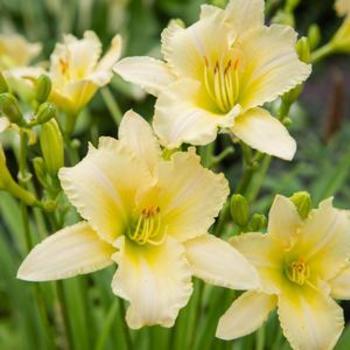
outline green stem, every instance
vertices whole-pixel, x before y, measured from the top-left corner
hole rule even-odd
[[[264,350],[265,346],[266,335],[265,334],[265,325],[262,325],[258,330],[256,333],[256,345],[255,350]]]
[[[66,336],[66,337],[68,344],[68,349],[71,349],[70,350],[74,348],[73,343],[73,338],[70,327],[69,322],[69,316],[65,294],[64,290],[63,281],[60,280],[55,283],[56,285],[57,296],[59,301],[61,313],[63,321],[64,329]]]
[[[108,335],[112,327],[113,322],[118,312],[119,307],[118,305],[119,303],[117,299],[112,305],[109,310],[104,323],[98,339],[96,345],[95,350],[101,350],[105,349],[105,345],[108,338]]]
[[[121,111],[109,88],[105,87],[106,88],[101,89],[101,94],[106,105],[116,125],[119,126],[123,116]]]
[[[313,64],[318,62],[328,56],[333,52],[333,48],[331,44],[329,43],[314,51],[311,55],[311,63]]]
[[[120,321],[121,321],[125,337],[126,345],[128,350],[133,350],[133,343],[129,328],[126,322],[125,317],[126,312],[125,307],[124,301],[120,298],[118,298],[119,303],[119,307]]]

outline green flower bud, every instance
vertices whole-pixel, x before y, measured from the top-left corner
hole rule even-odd
[[[9,93],[4,93],[0,94],[0,109],[1,109],[3,113],[11,122],[19,125],[23,125],[25,123],[16,98],[11,94]]]
[[[252,218],[249,223],[248,227],[250,232],[255,232],[263,230],[265,228],[266,228],[267,223],[267,219],[265,215],[257,213],[253,214]]]
[[[350,16],[349,16],[344,19],[344,20],[342,24],[332,39],[330,43],[330,46],[333,51],[337,52],[350,53]]]
[[[58,171],[64,164],[64,151],[63,138],[61,132],[57,123],[55,119],[51,119],[50,121],[42,125],[40,136],[40,144],[43,157],[47,170],[52,176],[56,176]]]
[[[51,80],[46,74],[43,74],[39,76],[40,77],[36,80],[35,87],[35,97],[38,102],[41,103],[45,102],[48,98],[50,94],[52,85]]]
[[[290,198],[290,199],[294,204],[297,208],[298,212],[302,219],[306,219],[312,207],[311,197],[309,193],[304,191],[300,191],[302,192],[297,192],[293,194]]]
[[[317,48],[321,40],[321,34],[319,26],[316,24],[312,24],[309,29],[308,32],[308,37],[310,48],[311,51]]]
[[[53,118],[55,118],[57,111],[56,106],[49,102],[44,102],[44,103],[40,105],[39,109],[36,115],[35,122],[37,124],[43,124],[47,122]]]
[[[0,94],[5,93],[9,91],[9,88],[6,80],[3,74],[0,71]]]
[[[245,227],[248,223],[249,219],[249,204],[245,197],[240,194],[233,194],[231,198],[231,207],[230,205],[231,215],[234,223],[241,227]]]
[[[301,61],[306,62],[304,63],[309,63],[311,58],[309,40],[308,42],[308,38],[304,37],[303,37],[299,39],[296,45],[296,50]]]
[[[36,177],[44,188],[47,184],[46,181],[46,173],[45,164],[43,158],[39,157],[37,157],[33,159],[33,164],[34,172]]]

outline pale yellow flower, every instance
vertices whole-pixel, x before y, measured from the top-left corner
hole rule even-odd
[[[216,174],[200,166],[200,160],[193,150],[173,154],[170,160],[162,160],[160,147],[149,125],[139,115],[129,111],[123,118],[119,131],[119,140],[102,136],[98,149],[91,147],[86,158],[72,168],[64,168],[60,173],[61,183],[70,201],[78,210],[85,221],[57,232],[34,248],[18,270],[18,277],[26,280],[41,281],[65,278],[94,271],[114,263],[119,265],[112,282],[114,293],[130,302],[126,317],[130,328],[139,328],[145,325],[159,324],[166,327],[172,326],[180,308],[186,305],[192,292],[191,276],[195,275],[211,283],[240,289],[257,287],[257,273],[247,260],[226,242],[206,233],[229,194],[228,183],[222,174]]]
[[[172,21],[162,34],[162,47],[163,61],[147,57],[136,57],[126,58],[117,63],[114,70],[126,80],[139,84],[148,92],[158,97],[155,108],[154,127],[163,144],[170,148],[176,147],[183,143],[198,145],[208,144],[216,138],[218,130],[229,131],[252,147],[264,152],[286,159],[292,159],[296,149],[296,144],[284,126],[261,107],[266,103],[274,100],[305,80],[310,74],[310,66],[300,61],[295,50],[297,35],[293,28],[281,25],[272,25],[268,27],[264,25],[264,0],[231,0],[224,11],[214,6],[202,5],[199,21],[186,28],[176,21]]]
[[[79,112],[91,99],[99,88],[109,83],[112,77],[112,67],[118,60],[121,54],[122,42],[121,38],[118,34],[113,38],[111,47],[107,53],[100,59],[102,49],[102,45],[99,39],[95,33],[91,31],[85,31],[83,39],[78,39],[72,35],[65,35],[62,43],[57,44],[51,56],[50,75],[53,85],[51,100],[63,109],[73,114]]]
[[[333,299],[350,299],[350,221],[346,212],[333,207],[331,198],[320,204],[319,208],[312,211],[306,219],[302,220],[292,202],[283,196],[277,196],[274,202],[269,215],[268,234],[248,233],[232,239],[232,245],[247,257],[250,262],[257,268],[261,281],[261,288],[249,290],[238,298],[220,319],[216,335],[223,339],[231,339],[243,336],[257,330],[267,318],[269,313],[277,307],[279,319],[284,334],[293,348],[303,350],[313,350],[330,349],[334,347],[344,327],[343,311]]]
[[[25,38],[18,34],[0,34],[0,70],[6,70],[19,67],[25,67],[29,65],[34,58],[40,54],[42,48],[41,44],[37,43],[32,43],[28,42]]]

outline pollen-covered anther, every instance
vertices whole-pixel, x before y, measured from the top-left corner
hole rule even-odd
[[[144,245],[148,243],[154,245],[159,245],[163,243],[165,239],[166,235],[166,228],[164,228],[161,222],[160,209],[157,205],[154,207],[144,208],[136,221],[136,225],[132,225],[132,226],[128,231],[128,237],[132,240],[141,245]]]
[[[286,273],[289,280],[299,285],[303,285],[307,280],[310,276],[310,267],[301,259],[299,260],[293,261],[293,262],[289,264],[286,270]]]

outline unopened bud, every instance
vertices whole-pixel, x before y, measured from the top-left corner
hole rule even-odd
[[[37,124],[43,124],[47,122],[56,116],[57,111],[56,106],[49,102],[44,102],[44,103],[40,105],[39,109],[36,115],[35,122]]]
[[[3,74],[0,71],[0,94],[5,93],[9,91],[9,88],[6,80]]]
[[[40,77],[36,80],[35,87],[35,97],[38,102],[41,103],[45,102],[48,98],[50,94],[52,85],[51,80],[46,74],[43,74],[39,76]]]
[[[46,175],[45,164],[43,158],[39,157],[37,157],[33,159],[33,164],[34,172],[36,177],[43,186],[46,187]]]
[[[249,230],[249,231],[254,232],[260,231],[266,228],[267,223],[267,219],[265,215],[257,213],[253,214],[252,218],[250,221],[248,226]]]
[[[311,51],[317,48],[321,40],[321,34],[319,26],[316,24],[312,24],[309,29],[308,32],[308,37],[310,48]]]
[[[309,193],[304,191],[300,191],[302,192],[297,192],[293,194],[290,198],[290,199],[294,204],[297,208],[298,212],[302,219],[306,219],[312,207],[311,197]]]
[[[11,122],[19,125],[23,125],[24,121],[23,116],[20,110],[17,100],[12,94],[8,93],[3,93],[1,94],[0,95],[0,107],[3,113]]]
[[[296,50],[298,54],[300,60],[306,63],[309,63],[310,61],[311,56],[310,51],[310,47],[308,39],[309,38],[303,37],[299,39],[296,45]]]
[[[64,151],[63,138],[61,132],[57,123],[55,119],[51,119],[50,121],[42,125],[40,136],[40,141],[41,149],[43,157],[47,170],[52,176],[56,176],[58,171],[64,164]]]
[[[249,219],[249,204],[245,197],[240,194],[233,194],[231,198],[231,208],[230,206],[231,214],[234,223],[241,227],[245,227],[248,223]]]

